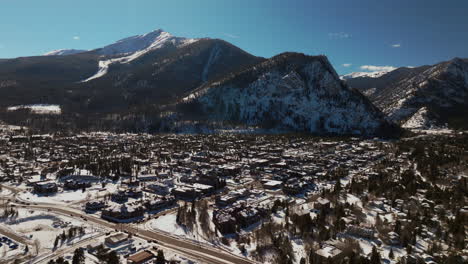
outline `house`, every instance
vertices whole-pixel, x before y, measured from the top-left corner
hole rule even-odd
[[[121,222],[130,220],[143,217],[144,213],[144,209],[142,206],[133,204],[114,204],[114,205],[107,208],[102,211],[101,217],[107,220],[115,222]]]
[[[264,188],[272,190],[277,189],[281,187],[282,183],[281,181],[271,180],[264,182],[263,185]]]
[[[198,195],[194,188],[192,188],[184,186],[180,186],[176,188],[175,187],[172,191],[172,193],[176,198],[181,199],[194,199],[199,196]]]
[[[144,182],[157,181],[159,177],[157,176],[159,175],[151,174],[149,175],[141,175],[137,176],[137,180],[141,182]]]
[[[300,181],[296,178],[290,178],[283,186],[283,192],[287,194],[294,195],[298,194],[303,192],[306,187],[306,185],[305,183]]]
[[[261,218],[261,213],[258,209],[251,207],[247,207],[238,212],[236,216],[236,220],[237,220],[241,227],[246,227],[253,224],[258,222]]]
[[[460,214],[466,216],[464,217],[468,217],[468,206],[466,206],[461,209],[460,210]]]
[[[101,249],[105,248],[105,246],[99,241],[95,241],[97,242],[92,243],[88,245],[87,244],[86,250],[87,248],[88,253],[92,254]]]
[[[216,197],[216,204],[219,206],[226,206],[235,202],[239,198],[236,195],[228,194],[227,195],[219,196]]]
[[[173,189],[172,188],[172,193],[176,198],[181,199],[194,199],[201,196],[210,194],[216,190],[213,186],[197,183],[192,184],[194,185],[181,185]]]
[[[110,247],[114,247],[119,245],[128,240],[128,235],[123,233],[119,233],[105,238],[105,244]]]
[[[368,228],[357,226],[350,226],[346,229],[346,233],[352,235],[356,236],[370,239],[374,239],[376,231],[370,228]]]
[[[316,251],[313,251],[312,254],[311,258],[311,263],[335,263],[344,256],[344,253],[339,249],[332,245],[326,245]],[[332,262],[327,262],[330,261]]]
[[[88,212],[94,212],[102,209],[106,207],[107,206],[104,201],[90,201],[85,204],[85,211]]]
[[[89,182],[82,181],[69,179],[70,180],[66,180],[63,186],[65,190],[75,190],[82,189],[86,188],[91,187],[91,183]]]
[[[325,211],[330,209],[330,202],[329,200],[325,198],[320,197],[315,201],[314,206],[314,208],[320,210],[325,210]]]
[[[159,210],[166,207],[174,205],[176,201],[175,201],[174,197],[163,197],[161,198],[157,197],[157,198],[146,201],[144,205],[148,211],[154,211]]]
[[[232,215],[227,212],[221,212],[214,215],[213,220],[218,230],[223,234],[231,234],[236,232],[236,220]]]
[[[151,260],[156,256],[149,250],[145,250],[137,253],[128,257],[127,262],[129,264],[142,264]]]
[[[122,190],[118,190],[117,192],[111,194],[111,200],[118,203],[124,203],[128,201],[128,195],[126,191]]]
[[[46,181],[38,182],[33,185],[34,192],[40,194],[50,193],[54,193],[58,191],[58,189],[57,184],[53,181],[49,180],[51,181]]]
[[[128,198],[129,197],[136,199],[139,198],[143,196],[143,191],[142,193],[141,189],[137,188],[133,188],[126,190],[126,194]]]
[[[157,182],[155,183],[149,184],[145,186],[145,191],[161,195],[166,195],[170,193],[168,185],[161,183]]]

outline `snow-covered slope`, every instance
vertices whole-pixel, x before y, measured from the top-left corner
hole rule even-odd
[[[173,45],[178,48],[195,42],[199,39],[192,39],[173,36],[169,33],[159,29],[146,34],[134,36],[120,40],[115,43],[96,50],[98,54],[103,55],[103,60],[99,61],[99,69],[97,73],[81,82],[87,82],[101,77],[108,73],[110,65],[118,63],[124,64],[135,60],[149,52],[162,48],[167,45]]]
[[[284,53],[240,73],[201,87],[183,99],[180,104],[198,104],[207,120],[219,121],[230,120],[254,126],[271,127],[299,131],[322,133],[353,134],[379,134],[384,127],[391,126],[385,119],[383,114],[375,107],[360,93],[347,87],[341,80],[325,56],[318,56],[314,57],[296,53]]]
[[[56,50],[45,53],[43,56],[61,56],[72,55],[87,52],[87,50],[83,50],[69,49],[59,49],[61,50]]]
[[[392,71],[374,71],[372,72],[355,72],[340,76],[341,79],[345,80],[349,79],[366,77],[373,78],[377,78],[382,76]]]
[[[163,31],[162,29],[158,29],[146,34],[129,37],[118,41],[117,42],[104,47],[98,50],[98,53],[102,55],[117,55],[133,53],[143,51],[148,51],[154,49],[160,48],[166,43],[170,42],[177,46],[178,46],[196,41],[196,39],[191,39],[179,37],[176,37],[167,32]]]
[[[418,111],[411,116],[402,126],[402,127],[412,129],[426,129],[437,128],[437,122],[433,119],[435,118],[431,118],[430,113],[426,107],[421,107]]]
[[[422,109],[426,112],[433,112],[434,116],[439,116],[450,110],[450,115],[458,115],[457,111],[452,111],[454,109],[462,109],[468,107],[468,61],[456,58],[450,61],[441,63],[428,68],[415,76],[411,76],[400,81],[394,85],[385,88],[379,91],[373,96],[373,100],[389,117],[392,120],[403,123],[413,119],[418,119],[421,113]]]
[[[8,111],[15,111],[23,109],[27,109],[36,114],[61,114],[61,107],[58,105],[40,104],[36,104],[34,105],[26,105],[12,106],[7,108]]]
[[[366,95],[372,100],[374,95],[386,87],[394,87],[396,83],[397,83],[406,78],[414,76],[422,72],[431,66],[422,66],[418,67],[401,67],[381,75],[382,71],[377,74],[371,74],[371,76],[365,76],[358,73],[348,75],[346,78],[340,77],[345,80],[350,87],[357,89]]]

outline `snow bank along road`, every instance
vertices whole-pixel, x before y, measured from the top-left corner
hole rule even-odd
[[[47,204],[34,204],[26,205],[17,203],[17,206],[32,209],[41,209],[77,218],[80,218],[95,224],[112,229],[124,231],[148,240],[155,240],[163,246],[174,251],[178,252],[182,255],[207,263],[220,264],[246,264],[257,263],[257,262],[240,257],[224,251],[218,248],[212,248],[204,245],[204,246],[180,239],[158,232],[147,230],[138,229],[131,226],[111,223],[99,218],[85,214],[79,211],[55,205]]]

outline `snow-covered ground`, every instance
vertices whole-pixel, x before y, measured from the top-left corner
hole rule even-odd
[[[103,196],[116,190],[118,185],[114,184],[108,183],[105,188],[102,188],[101,185],[95,185],[89,188],[88,187],[84,193],[81,189],[74,191],[60,191],[54,194],[48,196],[40,195],[27,191],[19,193],[17,199],[28,202],[47,203],[62,204],[66,204],[89,201],[99,197],[103,197]]]
[[[24,105],[12,106],[7,108],[8,111],[14,111],[22,109],[29,109],[32,113],[37,114],[57,114],[57,115],[62,113],[61,107],[59,105],[49,104],[34,104],[30,105]]]
[[[11,190],[4,188],[2,188],[0,192],[0,197],[11,196],[12,193]]]
[[[61,215],[54,214],[44,211],[18,208],[18,216],[10,217],[6,219],[0,219],[0,226],[16,234],[25,238],[33,244],[39,245],[41,253],[42,252],[53,249],[55,238],[64,232],[67,232],[70,227],[84,227],[85,235],[78,235],[73,238],[63,243],[59,243],[59,247],[65,247],[97,234],[103,230],[85,224],[85,223],[75,219]]]
[[[155,230],[161,230],[170,234],[178,236],[185,236],[187,233],[186,229],[180,226],[176,223],[176,214],[167,214],[165,215],[159,217],[159,218],[148,221],[147,226]]]
[[[91,200],[92,194],[88,192],[82,192],[82,189],[77,191],[69,191],[59,192],[55,194],[52,194],[48,196],[35,194],[30,192],[23,192],[19,194],[18,199],[20,200],[34,202],[43,203],[66,204],[72,202],[76,202],[86,200]]]

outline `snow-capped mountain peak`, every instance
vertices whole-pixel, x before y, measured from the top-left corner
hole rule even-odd
[[[87,50],[68,49],[67,49],[58,49],[60,50],[55,50],[48,52],[42,55],[45,56],[63,56],[77,54],[87,52]]]
[[[83,82],[87,82],[101,77],[107,74],[110,65],[117,63],[128,63],[151,51],[159,49],[167,45],[171,44],[178,48],[198,41],[198,39],[193,39],[180,37],[176,37],[171,34],[160,29],[158,29],[151,32],[141,35],[132,36],[121,40],[97,50],[97,53],[104,56],[112,56],[112,58],[106,58],[98,62],[99,69],[96,74],[82,81]]]
[[[102,55],[115,55],[132,53],[148,49],[157,48],[170,41],[181,42],[186,38],[179,38],[175,37],[169,33],[162,30],[163,29],[159,29],[142,35],[138,35],[122,39],[112,44],[105,46],[97,52]]]

